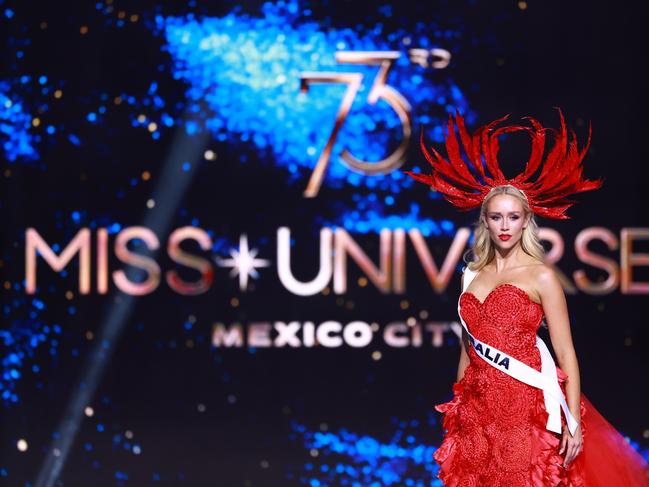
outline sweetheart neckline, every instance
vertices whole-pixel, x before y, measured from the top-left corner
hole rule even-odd
[[[542,304],[537,302],[532,299],[526,291],[519,287],[511,283],[501,283],[493,288],[486,296],[483,301],[480,301],[478,297],[474,293],[469,291],[465,291],[461,293],[460,298],[464,295],[469,295],[473,297],[482,307],[489,298],[498,288],[502,287],[507,286],[511,287],[520,292],[526,297],[529,302],[542,307]]]

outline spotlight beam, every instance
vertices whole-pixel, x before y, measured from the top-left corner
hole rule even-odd
[[[51,443],[34,485],[36,487],[52,487],[60,475],[83,419],[85,407],[89,405],[108,365],[117,343],[123,332],[136,303],[136,296],[125,295],[115,291],[109,304],[105,319],[101,324],[91,349],[85,358],[81,373],[56,430],[60,435]],[[168,232],[182,198],[190,184],[202,155],[210,140],[210,134],[206,132],[190,137],[179,128],[174,135],[170,151],[163,164],[159,180],[153,194],[156,206],[147,212],[142,224],[158,235],[164,235]],[[190,162],[190,169],[181,172],[180,163],[185,161]],[[128,277],[134,277],[135,271],[130,267],[126,270]],[[155,256],[160,250],[156,250],[151,252]]]

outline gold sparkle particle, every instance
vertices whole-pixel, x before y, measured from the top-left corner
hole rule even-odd
[[[382,357],[382,353],[379,351],[373,351],[371,355],[372,359],[376,361],[380,360]]]
[[[649,439],[649,429],[645,429],[647,430],[644,430],[643,434],[643,438],[648,439]]]
[[[400,308],[404,310],[408,308],[409,307],[409,303],[408,300],[402,300],[400,303]]]
[[[85,334],[86,339],[88,340],[92,340],[94,337],[94,335],[92,331],[88,330]]]
[[[3,173],[5,177],[10,178],[12,174],[10,169],[5,169],[4,173]]]
[[[140,123],[144,123],[146,120],[146,116],[144,114],[140,114],[139,116],[138,114],[137,121]]]
[[[49,24],[45,21],[41,21],[39,25],[42,30],[43,30],[47,29],[48,25]]]
[[[139,20],[139,16],[136,14],[132,14],[129,19],[132,22],[137,22]]]
[[[124,11],[119,11],[117,15],[118,17],[119,18],[121,19],[125,18],[126,14],[126,12]]]
[[[237,307],[239,306],[239,302],[238,298],[234,297],[230,299],[230,305],[233,307]]]
[[[58,89],[54,91],[54,96],[56,99],[60,99],[63,95],[63,94],[62,90]]]
[[[32,124],[34,127],[38,127],[39,126],[41,122],[39,118],[37,117],[36,117],[32,119]]]
[[[519,9],[521,10],[525,10],[527,7],[527,2],[525,1],[519,1],[518,4]]]
[[[330,291],[329,287],[325,287],[322,291],[323,296],[324,295],[328,295],[330,292]]]
[[[185,343],[185,346],[188,348],[193,348],[194,346],[194,341],[191,339],[187,339]]]
[[[210,150],[206,150],[204,153],[204,157],[207,161],[208,160],[212,161],[217,159],[217,155],[214,151]]]
[[[71,300],[73,299],[74,295],[74,293],[72,291],[68,290],[65,294],[66,299]]]
[[[423,310],[419,312],[419,317],[424,320],[428,318],[429,314],[427,310]]]
[[[113,101],[115,105],[120,105],[122,103],[122,99],[121,96],[116,96]]]
[[[151,208],[155,207],[155,200],[153,199],[149,199],[146,204],[147,208],[151,209]]]
[[[414,317],[409,317],[406,322],[408,326],[413,327],[411,326],[415,326],[416,322],[416,318]]]
[[[4,288],[8,290],[9,289],[11,288],[11,283],[9,281],[5,281],[4,284]]]
[[[348,309],[354,309],[355,304],[354,301],[350,301],[352,300],[345,302],[345,308]]]
[[[80,32],[83,36],[84,35],[88,33],[88,27],[84,25],[80,27]]]
[[[368,281],[366,277],[360,277],[358,280],[358,285],[361,287],[365,287],[368,283]]]
[[[155,132],[157,129],[157,124],[154,122],[150,122],[148,126],[148,130],[151,132]]]
[[[151,175],[149,171],[143,171],[141,175],[142,180],[147,181],[150,179]]]

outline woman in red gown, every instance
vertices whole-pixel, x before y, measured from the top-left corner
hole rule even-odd
[[[464,326],[457,380],[453,387],[454,398],[449,402],[435,407],[443,416],[445,439],[433,456],[440,466],[439,475],[445,486],[569,486],[606,487],[649,486],[647,463],[601,415],[580,391],[579,368],[571,336],[566,301],[561,284],[551,267],[543,263],[543,248],[538,239],[535,215],[561,219],[567,218],[565,211],[572,203],[564,198],[572,194],[597,188],[602,182],[582,179],[580,165],[590,142],[579,152],[575,138],[569,143],[561,110],[561,130],[545,129],[529,116],[532,126],[507,126],[491,131],[504,117],[480,128],[472,136],[467,133],[462,118],[456,113],[456,121],[469,165],[461,157],[451,117],[445,142],[450,163],[432,148],[432,155],[421,142],[424,153],[432,168],[430,175],[408,172],[410,176],[429,185],[460,209],[481,208],[471,251],[473,258],[465,269],[458,309]],[[497,163],[498,134],[528,130],[532,139],[532,154],[522,174],[512,179],[505,178]],[[528,375],[554,377],[555,396],[549,386],[542,387],[514,372],[513,362],[529,370]],[[536,336],[544,317],[559,367]],[[549,130],[554,134],[555,144],[543,162],[545,134]],[[550,403],[557,395],[555,418],[552,426]],[[532,176],[540,170],[540,175],[532,182]],[[565,409],[561,415],[560,401]]]

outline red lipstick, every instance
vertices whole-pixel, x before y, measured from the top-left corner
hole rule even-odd
[[[498,236],[502,241],[506,241],[510,239],[511,237],[511,235],[505,234],[501,234]]]

